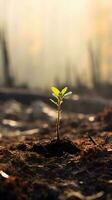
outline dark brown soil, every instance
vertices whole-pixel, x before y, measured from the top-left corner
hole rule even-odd
[[[55,121],[37,120],[21,119],[21,115],[17,116],[8,118],[9,121],[6,121],[6,115],[2,116],[0,128],[1,133],[0,146],[0,200],[95,200],[112,200],[112,120],[112,109],[110,108],[99,114],[94,116],[93,115],[71,114],[64,115],[61,122],[61,128],[60,132],[61,140],[57,141],[55,137]],[[13,120],[13,127],[11,124],[11,120]],[[7,127],[6,122],[10,124]],[[15,127],[14,124],[14,119],[15,121]]]
[[[34,144],[32,148],[31,147],[30,151],[35,152],[36,152],[45,156],[61,156],[65,154],[63,153],[75,154],[80,152],[80,149],[73,143],[68,139],[61,139],[59,140],[56,139],[52,140],[48,143],[44,145],[38,144]],[[22,150],[24,150],[24,145],[22,145]]]

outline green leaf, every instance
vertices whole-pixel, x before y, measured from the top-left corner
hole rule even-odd
[[[59,99],[58,96],[57,96],[53,93],[51,94],[57,99]]]
[[[71,95],[73,93],[71,91],[67,93],[63,96],[66,97],[67,97]]]
[[[61,93],[60,92],[56,87],[51,87],[52,92],[57,96]]]
[[[57,102],[56,102],[52,99],[50,99],[51,102],[58,106]]]
[[[62,89],[61,93],[63,96],[66,92],[68,88],[69,87],[66,87]]]

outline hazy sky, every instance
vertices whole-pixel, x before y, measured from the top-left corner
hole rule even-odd
[[[99,5],[96,0],[29,0],[0,0],[0,16],[1,26],[5,24],[5,28],[7,31],[7,36],[10,53],[11,61],[11,66],[13,73],[16,77],[17,82],[28,82],[32,86],[36,87],[39,83],[43,87],[48,86],[53,84],[54,78],[58,77],[60,81],[64,81],[66,76],[65,71],[67,65],[71,66],[71,74],[72,82],[74,83],[75,74],[79,74],[83,82],[90,82],[91,78],[89,71],[88,62],[87,45],[89,41],[94,39],[95,35],[95,28],[97,24],[95,11]],[[106,0],[99,1],[102,2],[104,7],[108,6],[108,5]]]

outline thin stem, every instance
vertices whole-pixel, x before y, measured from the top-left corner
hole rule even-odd
[[[57,140],[60,140],[59,130],[60,126],[60,98],[58,101],[58,105],[57,118],[56,128]]]

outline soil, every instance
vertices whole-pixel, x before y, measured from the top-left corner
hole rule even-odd
[[[3,103],[0,109],[2,114],[0,120],[0,200],[95,200],[112,200],[112,108],[107,108],[103,111],[95,115],[74,114],[69,113],[69,114],[64,113],[61,121],[60,132],[61,141],[57,141],[55,136],[55,120],[41,119],[31,118],[31,114],[28,118],[23,117],[22,112],[10,113],[3,113],[4,107]],[[26,108],[22,104],[22,110]],[[27,111],[25,115],[29,115]]]

